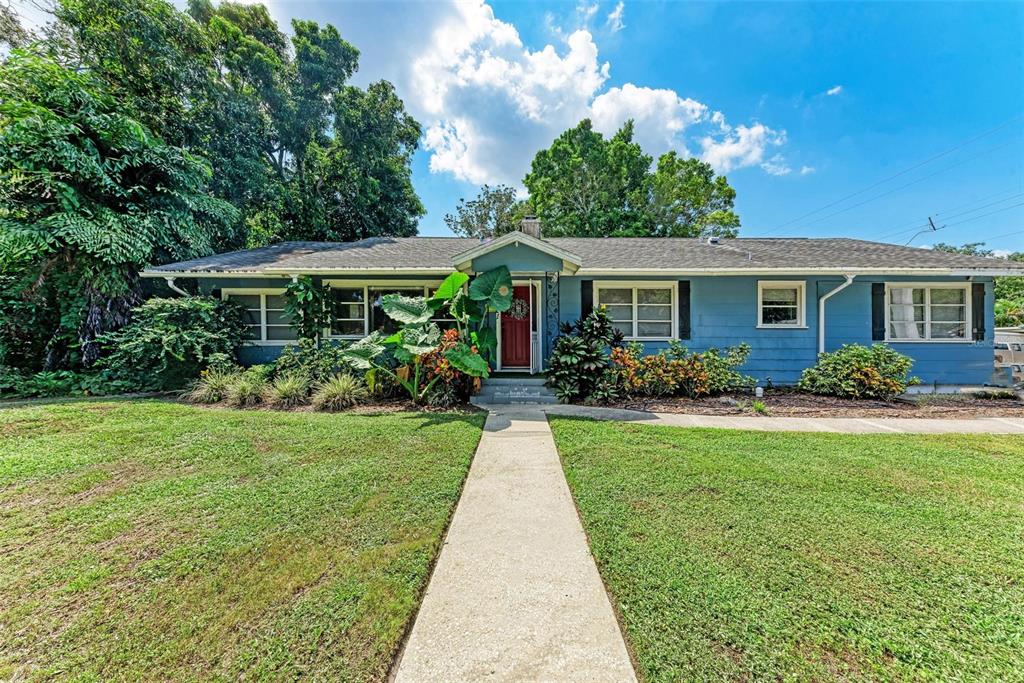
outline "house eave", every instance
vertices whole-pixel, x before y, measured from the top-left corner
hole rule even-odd
[[[519,231],[513,231],[487,242],[482,243],[472,248],[452,256],[452,264],[462,271],[476,258],[510,245],[523,245],[562,260],[563,266],[567,263],[578,269],[582,261],[579,256],[543,240]]]
[[[754,276],[844,275],[848,273],[860,275],[953,276],[957,277],[986,276],[1024,276],[1024,270],[1003,269],[925,268],[884,268],[840,267],[818,268],[803,267],[803,268],[694,268],[685,269],[673,268],[649,269],[581,268],[574,274],[581,277],[618,276]]]

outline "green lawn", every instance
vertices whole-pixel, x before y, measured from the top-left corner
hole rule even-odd
[[[569,482],[602,574],[616,602],[643,677],[650,681],[703,680],[1024,680],[1024,441],[1021,437],[797,434],[670,428],[552,417],[551,422]]]
[[[273,679],[382,680],[416,606],[481,433],[483,418],[475,415],[401,414],[367,416],[202,409],[161,401],[105,401],[0,409],[0,679],[161,680]]]

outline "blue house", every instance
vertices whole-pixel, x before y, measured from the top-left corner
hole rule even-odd
[[[306,274],[328,286],[333,317],[326,338],[355,341],[376,329],[388,331],[393,324],[380,308],[381,295],[393,292],[427,296],[454,268],[473,275],[505,264],[514,278],[514,306],[498,318],[498,370],[542,373],[561,322],[574,320],[603,305],[618,328],[654,353],[676,338],[695,351],[747,342],[752,349],[745,373],[778,384],[795,384],[803,369],[814,364],[818,353],[849,343],[885,342],[914,359],[913,373],[929,384],[982,384],[994,380],[993,277],[1024,274],[1024,264],[844,238],[812,239],[541,238],[535,221],[525,221],[524,229],[490,240],[436,237],[372,238],[350,243],[290,242],[154,267],[143,276],[165,278],[173,289],[182,278],[195,278],[201,291],[241,302],[250,311],[251,343],[240,352],[245,363],[271,361],[296,335],[284,313],[283,289],[291,279]]]

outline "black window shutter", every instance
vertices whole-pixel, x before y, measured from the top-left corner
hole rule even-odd
[[[877,341],[885,340],[885,283],[872,283],[872,288],[871,292],[872,300],[872,340]]]
[[[986,330],[985,329],[985,285],[982,283],[972,283],[972,317],[973,339],[977,341],[985,339]]]
[[[678,294],[679,300],[678,304],[679,324],[678,328],[679,334],[679,339],[691,339],[690,280],[680,280],[678,283]]]
[[[581,280],[581,318],[586,318],[593,310],[593,280]]]

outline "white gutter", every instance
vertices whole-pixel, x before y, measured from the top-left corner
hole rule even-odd
[[[191,296],[189,293],[174,284],[175,277],[171,276],[164,276],[168,287],[173,291],[187,297]]]
[[[818,354],[825,353],[825,336],[826,332],[825,315],[825,303],[830,298],[853,284],[856,274],[845,274],[846,281],[819,298],[818,323],[819,327],[818,334]]]

